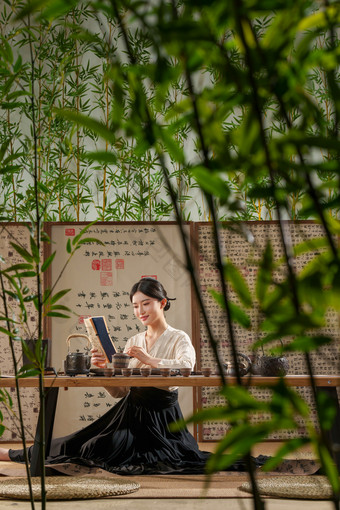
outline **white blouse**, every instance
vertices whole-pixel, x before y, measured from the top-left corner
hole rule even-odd
[[[139,333],[128,340],[124,350],[125,351],[132,346],[138,346],[143,348],[153,357],[161,359],[158,367],[170,367],[175,368],[188,367],[193,369],[195,364],[196,358],[195,350],[193,346],[190,337],[183,331],[177,330],[169,326],[167,328],[157,340],[148,352],[146,343],[145,332]],[[114,397],[124,397],[129,391],[129,387],[105,388]],[[129,367],[134,368],[146,367],[150,365],[144,364],[135,358],[130,358]],[[176,386],[166,388],[162,387],[162,389],[172,391],[177,390]]]
[[[175,329],[169,326],[167,328],[148,351],[146,341],[146,332],[139,333],[128,340],[124,350],[124,353],[130,346],[137,346],[141,347],[153,357],[162,359],[161,360],[157,367],[168,367],[175,368],[188,367],[193,369],[195,364],[196,358],[195,350],[192,344],[190,337],[183,331]],[[130,368],[139,368],[149,366],[132,357],[129,364]]]

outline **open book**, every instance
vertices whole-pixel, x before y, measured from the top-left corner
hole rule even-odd
[[[106,322],[105,317],[101,316],[96,316],[83,319],[90,340],[93,348],[97,349],[98,351],[102,351],[106,358],[107,362],[111,363],[112,357],[117,351],[113,342],[109,334],[108,329]]]

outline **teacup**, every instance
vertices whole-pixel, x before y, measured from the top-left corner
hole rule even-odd
[[[191,372],[191,368],[185,367],[184,367],[180,369],[181,375],[185,377],[186,377],[190,376]]]
[[[121,371],[123,376],[128,377],[132,375],[133,371],[133,369],[131,368],[122,368]]]
[[[114,371],[112,367],[105,367],[107,368],[103,368],[103,375],[106,377],[110,377],[114,375]]]
[[[170,368],[162,367],[164,368],[160,368],[160,374],[164,377],[169,377],[171,372],[171,369]]]
[[[141,369],[140,367],[140,372],[141,376],[146,377],[150,376],[151,372],[151,368],[149,367],[142,367]]]
[[[209,367],[205,367],[201,369],[202,375],[206,377],[209,377],[211,375],[212,371],[213,370]]]

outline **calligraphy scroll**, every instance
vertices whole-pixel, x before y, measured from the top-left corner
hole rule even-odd
[[[277,222],[245,222],[238,225],[238,231],[227,228],[221,229],[220,234],[223,255],[229,258],[239,269],[246,281],[251,291],[254,292],[257,272],[257,264],[268,240],[270,239],[275,260],[279,260],[283,255],[279,226]],[[229,335],[224,313],[208,291],[212,288],[220,291],[219,275],[216,266],[216,261],[214,250],[212,227],[210,223],[201,223],[197,225],[198,235],[199,257],[199,277],[203,299],[206,306],[213,332],[219,343],[219,349],[222,360],[227,361],[231,359]],[[339,343],[335,341],[310,355],[315,369],[315,373],[322,374],[333,374],[338,372],[339,362]],[[311,222],[285,222],[286,234],[290,236],[293,245],[309,240],[323,236],[322,226]],[[246,354],[252,354],[251,346],[256,339],[256,325],[260,319],[256,305],[250,313],[252,328],[248,330],[235,323],[233,325],[238,350]],[[215,366],[215,361],[203,320],[202,314],[200,320],[200,360],[201,366]],[[205,423],[201,429],[200,440],[219,440],[228,428],[227,424],[215,423]],[[298,353],[287,354],[289,361],[289,373],[296,374],[307,374],[304,356]],[[330,310],[327,315],[327,322],[321,333],[336,339],[339,331],[338,316],[335,311]],[[218,397],[212,388],[202,388],[201,401],[202,407],[223,404],[223,400]],[[294,260],[295,269],[298,273],[315,255],[314,251],[301,255]],[[296,431],[284,431],[273,435],[272,438],[282,439],[296,435],[304,435],[303,426]],[[306,397],[307,402],[314,408],[310,390],[306,388],[298,388],[298,392]],[[259,398],[267,398],[270,392],[262,393],[257,388],[251,391]],[[230,287],[229,296],[231,300],[237,302],[237,297]],[[277,272],[276,279],[283,277]]]
[[[94,242],[86,243],[75,253],[65,270],[63,269],[69,255],[66,250],[67,240],[73,240],[84,225],[51,224],[51,235],[53,246],[57,246],[57,254],[53,263],[52,274],[52,284],[57,281],[61,271],[62,275],[54,291],[69,288],[70,292],[63,298],[63,303],[75,312],[69,320],[54,318],[52,322],[52,364],[57,370],[61,370],[67,353],[66,338],[75,333],[86,334],[84,319],[90,316],[105,316],[111,338],[118,349],[122,350],[128,338],[145,329],[133,314],[129,293],[132,285],[145,275],[157,278],[165,287],[169,297],[176,297],[165,317],[167,322],[175,328],[184,330],[191,336],[191,291],[190,280],[185,268],[185,260],[177,225],[173,223],[107,223],[91,226],[85,236],[100,240],[103,245]],[[103,389],[83,390],[73,389],[66,392],[61,392],[58,402],[55,429],[55,435],[64,435],[90,423],[109,409],[115,402]],[[188,415],[192,410],[192,390],[187,388],[182,391],[182,406]],[[71,343],[71,350],[84,349],[86,345],[83,339],[72,338]],[[185,231],[189,239],[190,226],[185,224]]]
[[[30,251],[30,237],[28,227],[23,224],[13,223],[9,223],[0,225],[0,254],[4,261],[1,267],[6,267],[23,262],[22,258],[13,247],[10,243],[14,243]],[[36,426],[39,407],[39,399],[38,390],[33,388],[20,389],[24,425],[27,434],[27,438],[31,440]],[[4,416],[3,424],[6,428],[3,434],[0,438],[0,441],[20,441],[20,433],[18,417],[18,404],[15,390],[12,388],[9,393],[13,401],[13,407],[11,411],[3,405],[0,406]],[[0,331],[0,370],[2,375],[14,375],[14,365],[8,336]],[[37,313],[32,301],[25,304],[28,318],[26,324],[16,324],[20,335],[24,338],[35,338],[37,327]],[[20,309],[16,300],[7,294],[7,309],[9,318],[13,318],[17,321],[20,321]],[[13,346],[18,368],[22,367],[22,348],[20,342],[13,340]],[[34,279],[26,279],[26,283],[29,288],[33,290],[36,283]],[[4,304],[2,298],[0,301],[0,312],[3,316],[4,308]],[[4,278],[5,287],[8,287]]]

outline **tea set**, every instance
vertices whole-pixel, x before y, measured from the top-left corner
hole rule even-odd
[[[214,373],[210,367],[203,367],[200,372],[193,373],[191,369],[186,367],[175,369],[168,367],[161,367],[157,369],[151,369],[151,367],[143,367],[139,369],[133,369],[129,367],[130,356],[125,353],[117,353],[112,356],[112,367],[104,368],[95,368],[91,367],[91,356],[89,352],[91,345],[89,337],[83,334],[70,334],[66,341],[68,348],[68,352],[64,364],[64,374],[70,376],[83,375],[112,376],[115,374],[127,377],[133,375],[139,375],[146,377],[153,375],[161,375],[165,377],[172,375],[180,375],[187,377],[193,374],[208,377]],[[264,356],[251,360],[250,357],[243,353],[237,353],[238,372],[241,377],[251,372],[253,375],[272,376],[286,375],[288,368],[288,360],[283,356]],[[87,345],[83,353],[78,350],[70,353],[70,340],[75,337],[83,338],[87,341]],[[235,376],[237,372],[232,362],[227,362],[222,364],[225,375]]]

